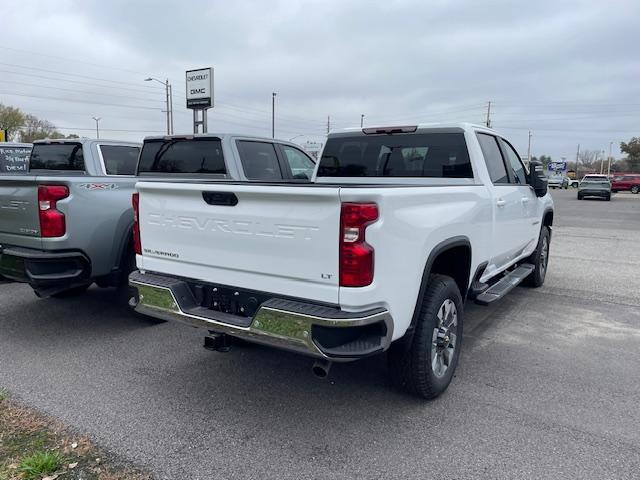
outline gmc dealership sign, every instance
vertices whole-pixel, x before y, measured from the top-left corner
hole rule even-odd
[[[203,68],[205,69],[192,70],[186,71],[186,104],[187,108],[196,109],[206,109],[213,106],[213,68]]]

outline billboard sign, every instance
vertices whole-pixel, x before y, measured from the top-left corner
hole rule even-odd
[[[213,67],[186,71],[186,107],[192,109],[205,109],[213,107]]]
[[[567,170],[567,162],[550,162],[548,165],[548,170],[551,171],[555,172],[559,171],[563,171]]]

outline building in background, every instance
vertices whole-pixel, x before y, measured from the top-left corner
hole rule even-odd
[[[306,153],[316,160],[318,160],[323,146],[323,144],[319,142],[307,141],[300,145]]]

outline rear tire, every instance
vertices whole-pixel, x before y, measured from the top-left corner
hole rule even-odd
[[[130,299],[136,295],[136,288],[129,285],[128,279],[130,274],[137,269],[135,252],[129,248],[125,253],[125,255],[122,261],[120,277],[115,292],[119,308],[133,316],[139,318],[143,318],[151,323],[155,324],[166,323],[166,320],[160,319],[142,314],[133,309],[129,303]]]
[[[403,390],[426,399],[432,399],[443,393],[451,382],[457,365],[462,343],[463,323],[463,308],[462,297],[455,281],[449,276],[434,274],[429,277],[414,332],[412,337],[396,341],[389,350],[388,357],[391,379],[395,386]]]
[[[90,283],[85,285],[77,286],[64,291],[53,294],[51,297],[60,299],[67,298],[75,297],[85,293],[87,289],[92,285]]]
[[[636,194],[640,193],[640,185],[636,185],[632,186],[630,191],[631,191],[632,194]]]
[[[583,196],[579,194],[577,196],[577,200],[583,200]]]
[[[535,267],[533,271],[523,282],[524,285],[534,288],[537,288],[543,285],[547,271],[550,247],[550,230],[546,226],[541,229],[541,231],[536,249],[527,260],[527,262],[533,264]]]

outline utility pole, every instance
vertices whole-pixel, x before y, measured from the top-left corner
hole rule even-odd
[[[174,128],[173,107],[172,87],[172,85],[168,84],[169,98],[170,112],[170,134],[173,135],[174,133]],[[206,111],[205,114],[206,116]]]
[[[532,134],[530,129],[528,132],[528,144],[527,157],[529,162],[531,162],[531,140]]]
[[[361,114],[361,118],[360,125],[361,129],[363,126],[363,122],[365,115],[363,114]]]
[[[608,166],[607,171],[607,175],[610,176],[612,157],[612,146],[613,142],[611,140],[609,147]]]
[[[603,174],[604,170],[604,157],[605,151],[603,150],[600,152],[602,153],[601,158],[601,163],[600,174]]]
[[[486,123],[486,127],[489,128],[491,127],[490,112],[491,114],[491,101],[489,101],[487,107]]]
[[[277,94],[276,92],[272,92],[272,138],[275,138],[275,98]]]
[[[575,167],[576,176],[576,180],[579,180],[579,173],[578,169],[579,161],[580,149],[580,145],[579,143],[577,147]]]
[[[327,134],[329,134],[330,130],[330,117],[328,114],[327,119]]]
[[[99,139],[99,122],[101,119],[101,117],[92,117],[93,119],[96,123],[96,138]]]

